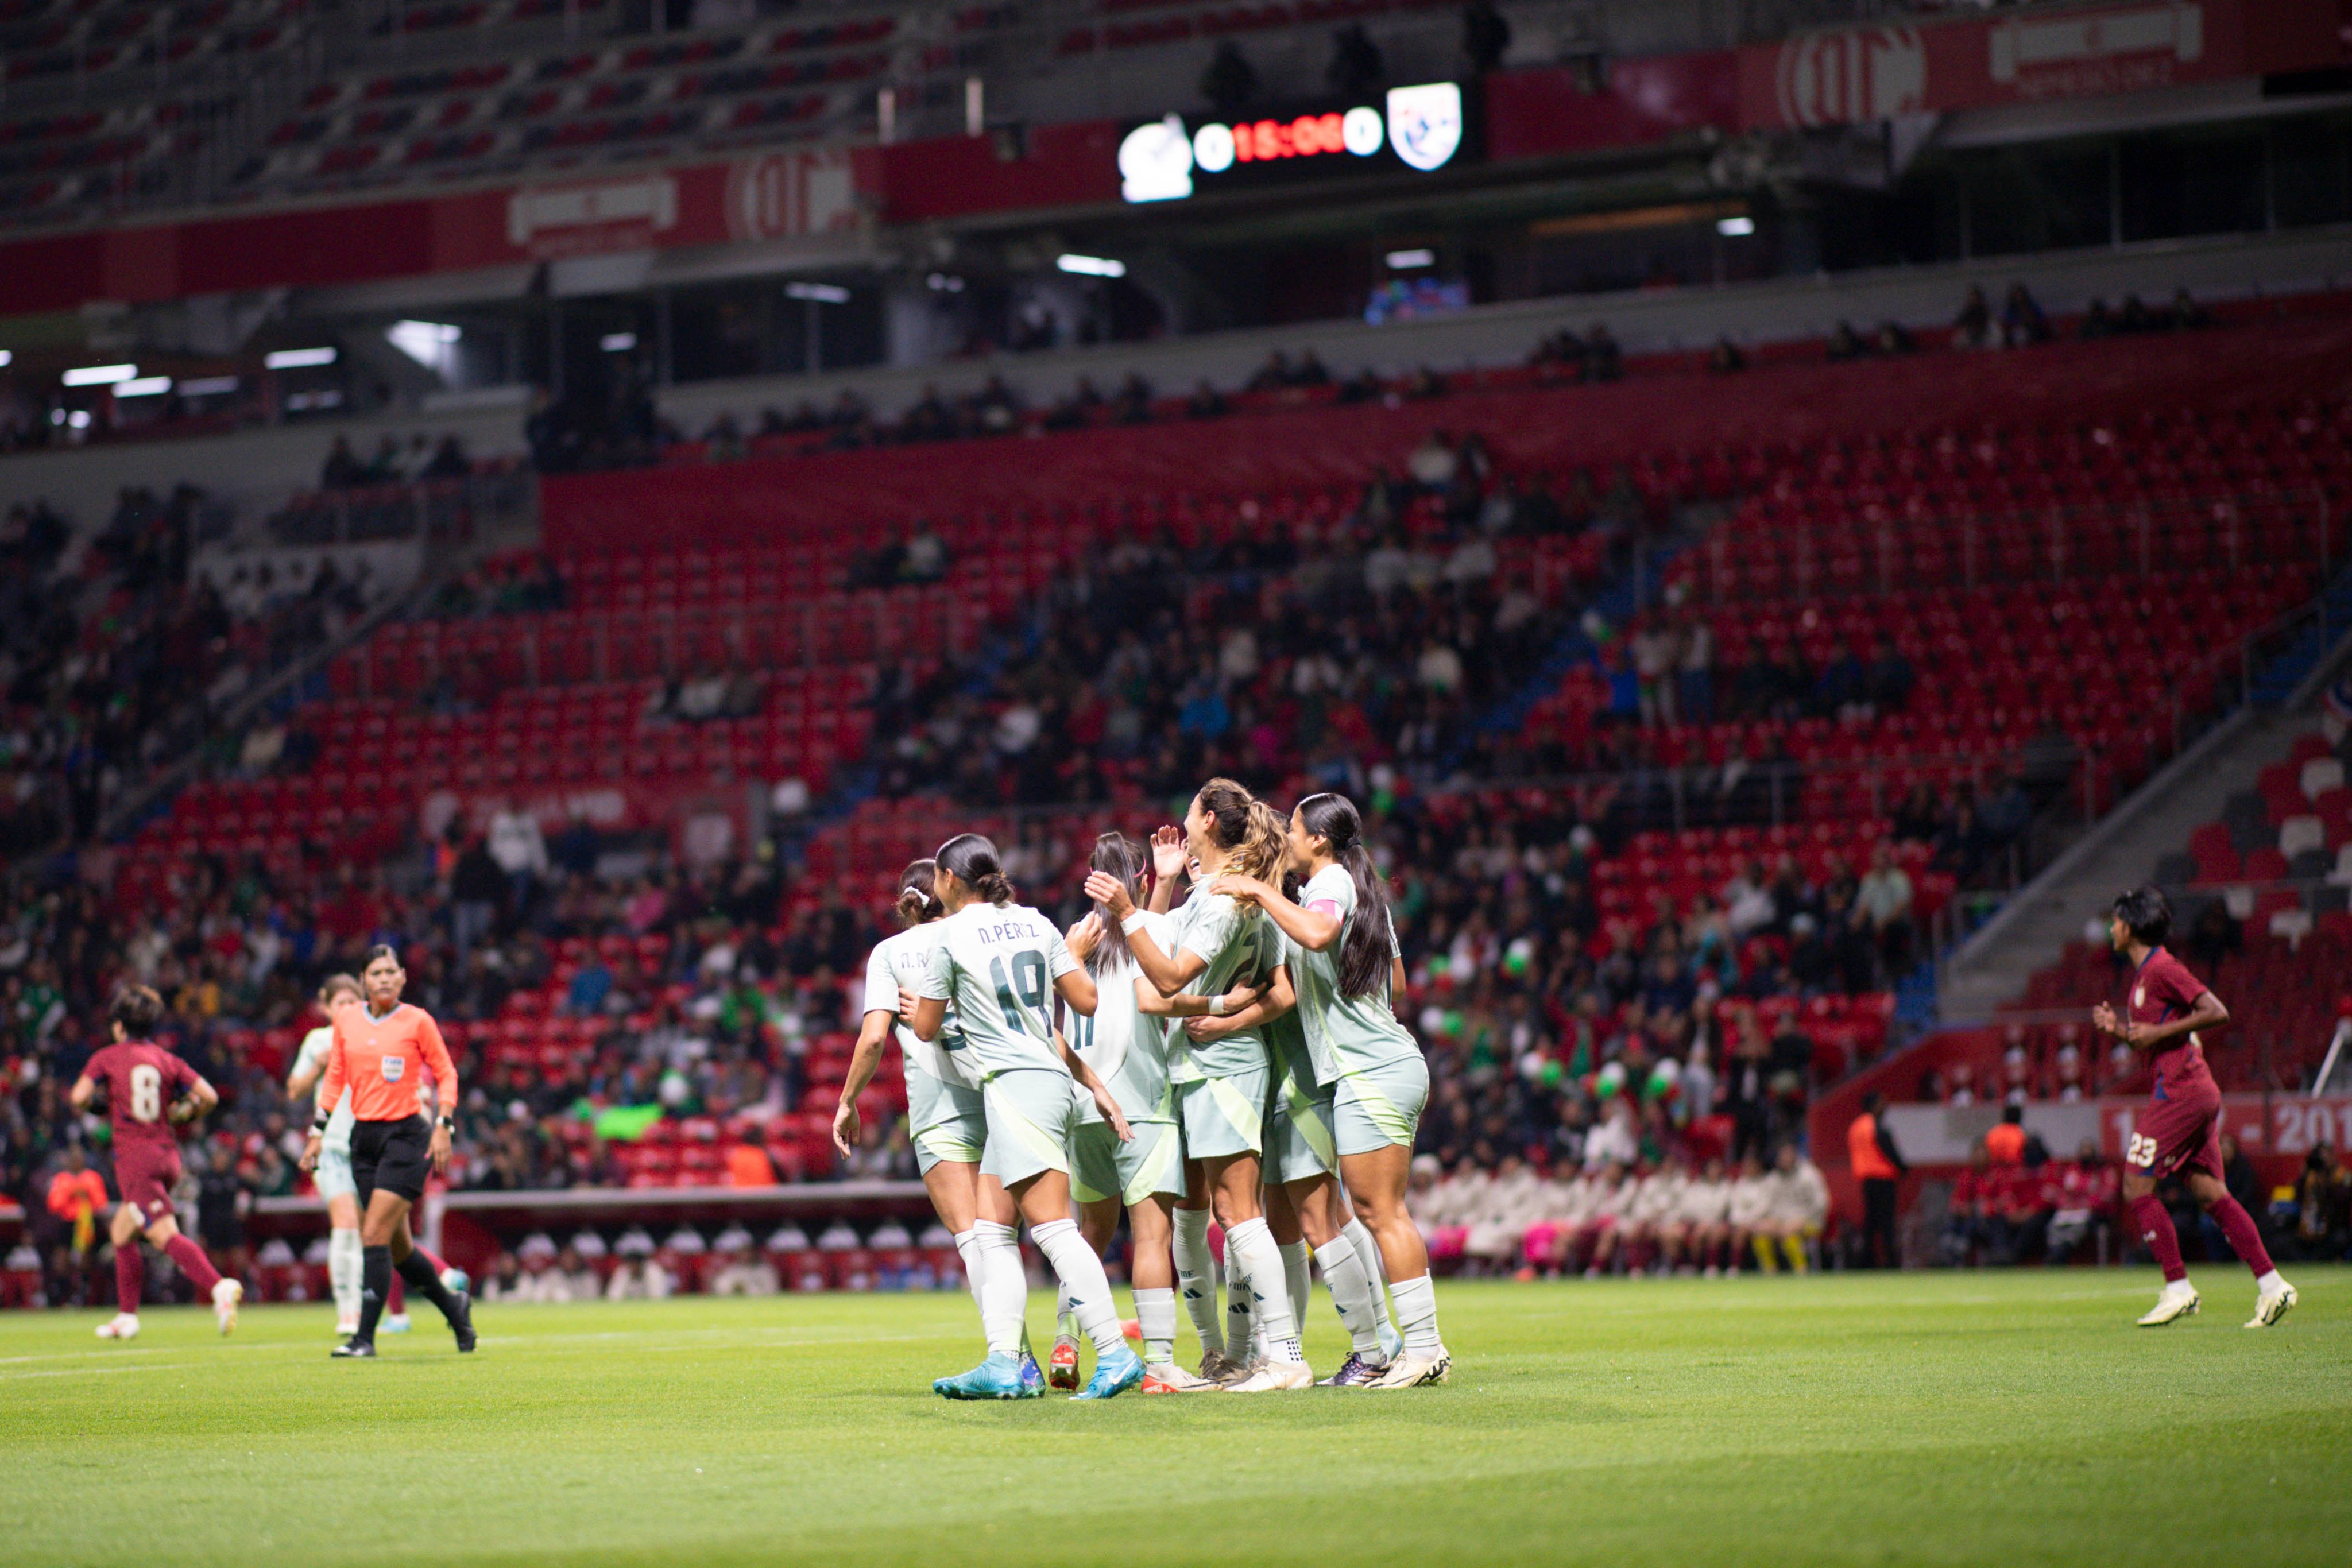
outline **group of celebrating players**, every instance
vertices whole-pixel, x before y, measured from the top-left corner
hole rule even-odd
[[[1065,1387],[1083,1400],[1143,1394],[1286,1392],[1314,1384],[1301,1344],[1312,1256],[1352,1347],[1324,1385],[1397,1390],[1447,1381],[1424,1239],[1406,1207],[1410,1157],[1430,1080],[1419,1045],[1392,1011],[1404,973],[1391,912],[1353,802],[1333,792],[1308,796],[1286,818],[1230,779],[1213,779],[1146,848],[1114,831],[1095,841],[1084,890],[1094,907],[1066,932],[1020,903],[988,839],[963,832],[899,873],[901,929],[871,951],[861,1030],[835,1118],[834,1139],[847,1154],[862,1133],[857,1103],[893,1035],[904,1051],[909,1132],[928,1192],[961,1257],[988,1353],[974,1369],[933,1384],[950,1399],[1022,1399]],[[463,1353],[477,1343],[465,1282],[411,1236],[409,1212],[449,1159],[456,1067],[430,1014],[400,999],[406,977],[393,949],[375,947],[359,977],[331,976],[319,998],[331,1021],[306,1039],[288,1088],[318,1106],[301,1161],[329,1205],[340,1358],[368,1358],[400,1282],[439,1308]],[[2204,1058],[2200,1033],[2227,1022],[2227,1009],[2164,947],[2171,914],[2159,891],[2142,887],[2115,901],[2110,939],[2131,973],[2125,1009],[2095,1008],[2095,1027],[2151,1056],[2154,1100],[2127,1143],[2123,1197],[2166,1281],[2143,1326],[2177,1322],[2199,1309],[2157,1183],[2178,1175],[2256,1278],[2255,1328],[2275,1324],[2297,1301],[2221,1176],[2221,1093]],[[155,990],[133,984],[111,1004],[111,1043],[90,1057],[68,1094],[77,1112],[107,1099],[121,1202],[111,1222],[120,1311],[97,1334],[123,1341],[139,1333],[143,1238],[182,1270],[230,1333],[244,1293],[177,1227],[170,1193],[182,1172],[174,1129],[218,1103],[213,1086],[154,1038],[164,1009]],[[1044,1368],[1027,1347],[1027,1280],[1016,1232],[1022,1220],[1060,1282],[1055,1343]],[[1128,1346],[1103,1260],[1125,1215],[1140,1358]],[[1180,1293],[1203,1350],[1197,1375],[1174,1360]],[[1092,1376],[1079,1386],[1079,1335],[1096,1346]],[[1223,1291],[1209,1239],[1212,1218],[1223,1231]]]
[[[856,1102],[893,1033],[904,1050],[910,1134],[929,1195],[961,1252],[988,1351],[979,1366],[933,1385],[947,1398],[1024,1398],[1078,1386],[1078,1336],[1094,1342],[1095,1368],[1076,1396],[1298,1390],[1315,1382],[1300,1345],[1310,1257],[1321,1269],[1352,1349],[1326,1385],[1391,1390],[1445,1382],[1451,1361],[1439,1335],[1425,1246],[1403,1203],[1412,1147],[1429,1083],[1421,1049],[1392,1011],[1402,967],[1387,901],[1353,803],[1335,793],[1310,795],[1286,818],[1232,779],[1212,779],[1147,850],[1116,831],[1096,841],[1085,889],[1095,908],[1065,933],[1016,897],[990,840],[961,833],[900,873],[898,910],[906,928],[876,947],[868,962],[864,1022],[834,1126],[845,1152],[861,1132]],[[1021,1219],[1061,1282],[1055,1344],[1044,1369],[1025,1345],[1026,1279],[1015,1229]],[[1140,1358],[1126,1344],[1101,1256],[1126,1216]],[[1197,1375],[1174,1360],[1180,1292],[1203,1350]],[[1224,1310],[1208,1234],[1212,1218],[1223,1230]]]

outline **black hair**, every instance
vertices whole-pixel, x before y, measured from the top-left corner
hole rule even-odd
[[[322,982],[318,992],[318,999],[322,1006],[329,1004],[339,995],[347,994],[364,999],[364,990],[359,979],[351,974],[339,972],[328,976]]]
[[[113,998],[110,1008],[110,1020],[121,1025],[128,1038],[144,1040],[152,1035],[164,1016],[164,1005],[158,992],[151,987],[134,984],[122,988]]]
[[[929,857],[909,862],[900,874],[895,909],[902,925],[910,927],[941,917],[945,912],[935,893],[936,862]]]
[[[375,944],[367,948],[362,966],[362,972],[379,959],[388,958],[397,966],[401,963],[395,947],[387,944]]]
[[[1339,989],[1342,996],[1353,998],[1374,994],[1389,976],[1395,950],[1392,918],[1384,886],[1363,842],[1361,818],[1353,802],[1343,795],[1326,791],[1305,798],[1296,809],[1307,833],[1327,840],[1336,862],[1348,871],[1355,891],[1355,910],[1342,939],[1339,959]]]
[[[2169,904],[2163,893],[2154,886],[2145,885],[2123,892],[2114,900],[2112,913],[2122,920],[2135,940],[2149,947],[2161,946],[2170,933],[2173,916]]]
[[[998,848],[985,836],[964,832],[950,839],[940,848],[934,858],[939,867],[972,888],[981,898],[993,905],[1011,903],[1016,891],[1002,869]]]
[[[1118,878],[1139,905],[1145,859],[1140,847],[1118,831],[1099,834],[1090,853],[1089,869]],[[1090,975],[1098,978],[1106,970],[1124,969],[1132,960],[1129,942],[1119,923],[1097,902],[1095,906],[1104,921],[1104,937],[1088,955],[1085,964]]]

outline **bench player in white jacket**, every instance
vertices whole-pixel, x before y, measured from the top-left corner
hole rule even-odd
[[[1718,1277],[1717,1253],[1727,1236],[1731,1189],[1720,1158],[1712,1158],[1685,1186],[1674,1216],[1663,1233],[1669,1260],[1685,1275],[1704,1268],[1707,1278]]]

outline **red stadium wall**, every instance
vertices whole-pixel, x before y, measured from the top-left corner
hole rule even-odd
[[[399,201],[355,202],[0,243],[0,315],[65,310],[99,298],[144,304],[194,294],[403,277],[606,251],[674,248],[809,234],[874,222],[898,225],[990,212],[1041,211],[1117,203],[1118,123],[1101,120],[1034,127],[1016,148],[991,137],[936,139],[886,147],[787,151],[676,169],[625,172]],[[1485,81],[1489,158],[1501,161],[1650,143],[1709,128],[1723,133],[1818,126],[2334,68],[2352,57],[2340,33],[2342,0],[2143,0],[2135,4],[1894,27],[1862,27],[1808,34],[1779,45],[1614,60],[1591,92],[1560,68],[1497,72]],[[809,171],[847,163],[850,178],[812,200]],[[551,221],[521,221],[526,207]]]

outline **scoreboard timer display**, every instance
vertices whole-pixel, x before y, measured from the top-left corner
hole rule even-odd
[[[1464,149],[1465,126],[1462,89],[1454,82],[1441,82],[1390,89],[1380,107],[1364,104],[1248,120],[1188,122],[1176,113],[1136,126],[1123,138],[1118,153],[1123,195],[1130,204],[1180,200],[1204,189],[1238,189],[1276,179],[1306,178],[1353,169],[1435,171],[1452,162]]]

